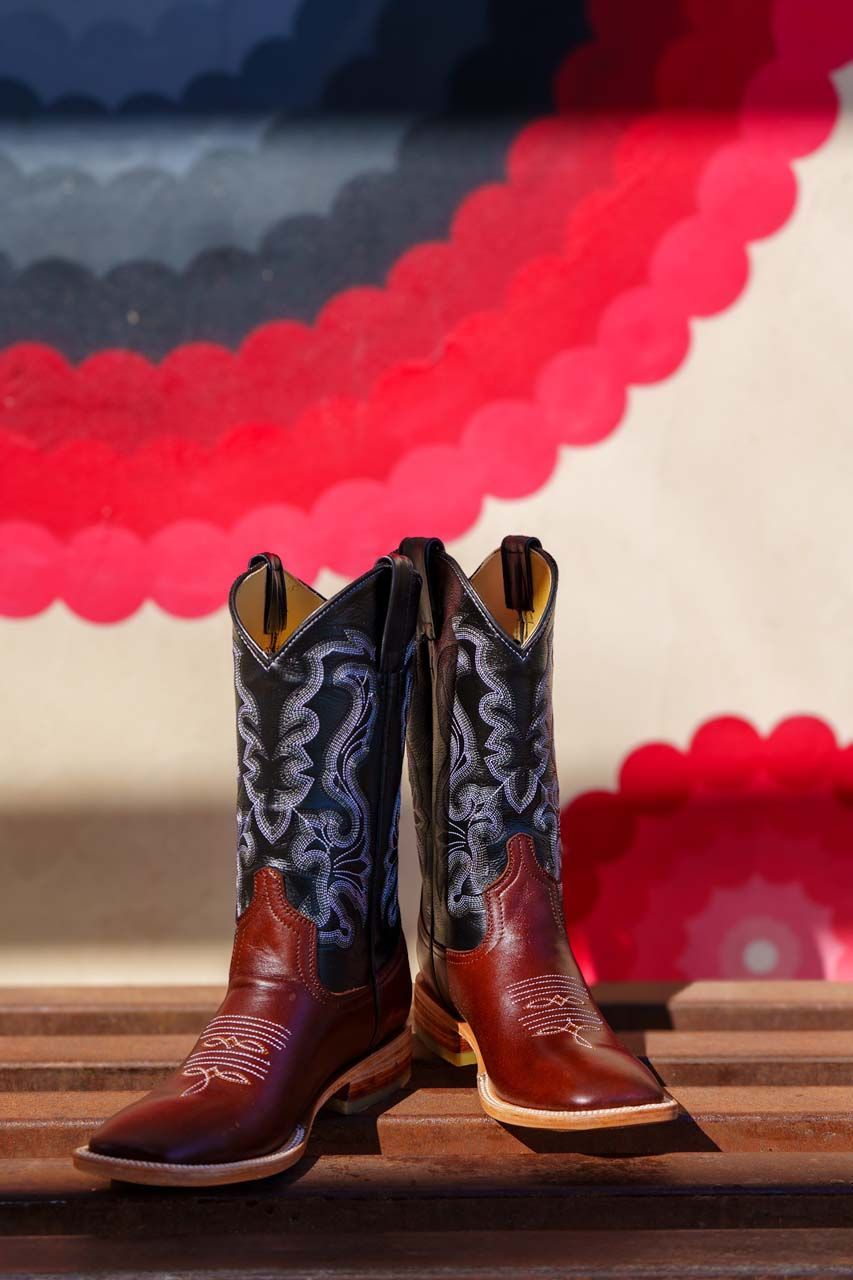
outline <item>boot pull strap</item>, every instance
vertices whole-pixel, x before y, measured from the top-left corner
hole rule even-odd
[[[422,581],[419,603],[419,628],[429,639],[434,640],[436,636],[436,626],[432,598],[431,567],[432,558],[435,553],[444,552],[444,546],[441,540],[437,538],[408,537],[401,542],[399,552],[410,559]]]
[[[527,626],[526,615],[532,613],[534,606],[534,597],[531,549],[541,549],[541,543],[538,538],[519,535],[508,535],[502,540],[501,553],[506,608],[518,614],[518,639],[524,642]]]
[[[264,552],[252,557],[248,564],[251,570],[266,566],[264,606],[264,632],[271,637],[270,650],[275,653],[278,635],[286,629],[287,617],[287,594],[283,567],[279,557],[273,553]]]
[[[391,580],[386,617],[379,658],[379,669],[388,673],[402,669],[407,649],[415,630],[417,619],[418,603],[421,592],[421,578],[409,557],[399,552],[392,552],[377,563],[390,565]]]

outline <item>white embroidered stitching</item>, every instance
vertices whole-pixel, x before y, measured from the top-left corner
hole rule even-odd
[[[289,1036],[289,1031],[280,1024],[248,1015],[219,1015],[209,1023],[210,1028],[217,1024],[232,1023],[242,1024],[253,1023],[274,1033]]]
[[[298,658],[300,679],[286,694],[279,710],[277,747],[269,758],[262,739],[259,704],[243,679],[241,646],[235,642],[235,681],[238,697],[237,727],[241,743],[238,811],[238,910],[246,906],[245,882],[258,865],[274,867],[286,875],[300,875],[311,887],[295,906],[317,925],[320,942],[347,948],[352,942],[357,924],[366,920],[371,837],[371,811],[357,772],[371,747],[377,712],[375,647],[367,636],[352,628],[344,628],[342,636],[319,641]],[[319,734],[320,722],[317,712],[308,705],[323,686],[329,658],[332,685],[347,690],[351,706],[325,748],[321,762],[313,760],[307,749]],[[319,771],[322,790],[338,807],[310,809],[304,807]],[[270,847],[259,852],[253,826]]]
[[[272,1051],[279,1051],[285,1048],[290,1037],[290,1030],[281,1024],[249,1015],[217,1015],[208,1025],[198,1042],[200,1046],[187,1058],[181,1073],[188,1077],[198,1077],[195,1082],[182,1092],[182,1096],[191,1096],[203,1091],[214,1078],[246,1086],[251,1083],[250,1076],[263,1082],[268,1074]]]
[[[595,1047],[582,1034],[600,1029],[603,1024],[591,1004],[589,993],[584,983],[575,977],[558,974],[546,974],[512,983],[507,992],[513,1004],[520,1006],[524,1013],[519,1013],[519,1022],[533,1037],[546,1036],[564,1033],[571,1035],[577,1045],[589,1048]]]
[[[214,1078],[228,1082],[247,1085],[251,1082],[238,1072],[229,1070],[224,1071],[217,1067],[194,1066],[185,1068],[183,1074],[187,1076],[200,1076],[199,1080],[193,1085],[182,1091],[181,1097],[189,1097],[201,1092],[207,1087]]]
[[[553,768],[552,721],[550,693],[552,642],[550,632],[545,638],[547,650],[544,670],[536,685],[531,724],[520,724],[510,685],[497,665],[497,654],[490,636],[454,617],[452,627],[459,644],[457,654],[457,678],[472,673],[472,667],[485,689],[476,708],[479,720],[489,731],[482,750],[471,719],[457,694],[452,705],[448,797],[448,910],[452,916],[485,916],[484,891],[496,874],[493,851],[506,845],[507,815],[516,822],[528,814],[536,830],[542,833],[541,852],[545,867],[557,881],[560,876],[559,809],[557,779]],[[484,785],[484,778],[490,776],[495,785]]]

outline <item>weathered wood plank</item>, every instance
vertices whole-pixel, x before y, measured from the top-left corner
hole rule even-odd
[[[853,1084],[853,1030],[708,1031],[649,1031],[622,1032],[621,1038],[635,1053],[648,1059],[662,1080],[671,1086],[808,1085],[816,1086]]]
[[[184,1034],[155,1036],[96,1035],[54,1036],[0,1036],[0,1090],[7,1092],[22,1090],[65,1090],[70,1089],[117,1090],[149,1088],[177,1065],[191,1048],[196,1037]]]
[[[102,1121],[143,1094],[136,1092],[93,1091],[81,1092],[39,1092],[0,1093],[0,1159],[31,1157],[50,1158],[68,1156],[76,1147],[84,1144],[92,1132]]]
[[[617,1029],[738,1030],[770,1031],[793,1030],[853,1030],[853,983],[815,980],[708,981],[684,983],[598,983],[594,989],[597,999]]]
[[[853,1158],[850,1154],[738,1155],[700,1153],[603,1160],[576,1154],[482,1159],[403,1160],[378,1156],[320,1157],[295,1170],[262,1182],[202,1190],[141,1188],[103,1183],[77,1172],[64,1160],[0,1161],[0,1235],[78,1234],[150,1236],[355,1231],[364,1239],[373,1231],[545,1230],[558,1229],[645,1230],[767,1228],[783,1224],[792,1229],[853,1227]]]
[[[201,1030],[221,1000],[224,989],[213,986],[193,986],[87,987],[0,987],[0,1035],[171,1034],[193,1034]]]
[[[617,1029],[740,1030],[853,1030],[853,982],[763,981],[668,983],[600,983],[594,987],[597,999]],[[151,986],[147,987],[0,987],[0,1035],[60,1034],[193,1034],[202,1028],[221,998],[221,988],[213,986]]]
[[[853,1085],[853,1031],[705,1032],[644,1031],[623,1033],[622,1039],[634,1051],[649,1058],[659,1077],[671,1086],[718,1085]],[[194,1042],[194,1035],[0,1036],[0,1090],[136,1090],[149,1087],[179,1063]],[[456,1086],[473,1082],[473,1073],[459,1073],[436,1062],[417,1047],[421,1082]]]
[[[348,1117],[326,1111],[318,1118],[312,1142],[313,1154],[365,1155],[375,1153],[401,1158],[442,1157],[461,1159],[560,1153],[628,1156],[672,1152],[711,1151],[738,1152],[853,1151],[853,1088],[826,1087],[678,1088],[673,1091],[684,1109],[676,1121],[663,1125],[564,1133],[512,1128],[495,1123],[481,1111],[473,1083],[467,1088],[415,1088],[368,1112]],[[0,1094],[0,1157],[61,1156],[82,1143],[103,1119],[140,1095],[134,1093],[85,1091],[64,1093],[46,1092]]]
[[[685,1109],[675,1124],[571,1135],[505,1128],[484,1117],[477,1103],[473,1070],[458,1071],[419,1055],[412,1088],[384,1107],[354,1118],[325,1114],[318,1121],[311,1160],[289,1173],[262,1183],[195,1191],[110,1186],[75,1172],[64,1155],[101,1121],[159,1078],[183,1056],[219,998],[214,988],[0,990],[0,1105],[0,1275],[108,1275],[132,1265],[140,1276],[169,1270],[188,1275],[252,1276],[276,1273],[324,1276],[524,1276],[831,1276],[853,1274],[853,984],[769,983],[622,984],[599,988],[599,997],[633,1049],[648,1056]],[[27,1260],[21,1233],[47,1233]],[[122,1242],[83,1240],[87,1236],[129,1237]],[[159,1255],[152,1237],[181,1237],[163,1243]]]
[[[266,1280],[272,1274],[319,1280],[326,1277],[367,1278],[420,1277],[424,1280],[445,1280],[450,1275],[466,1280],[519,1276],[559,1278],[586,1277],[678,1280],[768,1277],[830,1280],[853,1274],[853,1230],[802,1231],[769,1229],[762,1231],[658,1231],[434,1232],[384,1233],[372,1235],[287,1233],[279,1235],[142,1240],[112,1240],[66,1237],[34,1237],[5,1240],[0,1276],[58,1276],[72,1280],[131,1272],[141,1280],[175,1274],[194,1280],[213,1275],[223,1280]]]
[[[599,1155],[638,1155],[672,1152],[709,1151],[738,1152],[853,1151],[853,1090],[849,1087],[813,1087],[695,1088],[684,1086],[672,1090],[684,1110],[671,1124],[570,1133],[515,1128],[493,1123],[480,1111],[474,1090],[420,1088],[392,1101],[376,1121],[380,1151],[390,1156],[412,1156],[418,1151],[463,1159],[475,1157],[492,1158],[530,1153],[583,1153]]]

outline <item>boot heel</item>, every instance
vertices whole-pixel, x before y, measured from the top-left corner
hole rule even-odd
[[[407,1084],[411,1076],[412,1057],[411,1032],[408,1028],[402,1033],[363,1060],[349,1071],[343,1086],[324,1104],[330,1109],[343,1114],[354,1114],[362,1111],[394,1094]]]
[[[455,1066],[466,1066],[477,1062],[475,1053],[460,1031],[461,1024],[439,1005],[427,991],[419,975],[415,983],[413,1009],[413,1029],[421,1043],[434,1054]]]

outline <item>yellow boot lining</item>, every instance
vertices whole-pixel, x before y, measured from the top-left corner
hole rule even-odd
[[[524,645],[529,644],[537,630],[551,595],[552,581],[552,572],[545,558],[535,549],[530,550],[533,585],[533,610],[524,615],[525,625],[522,639],[519,615],[516,611],[507,607],[505,599],[501,553],[497,550],[489,556],[470,578],[471,584],[494,619],[511,638]]]
[[[240,622],[256,645],[266,653],[271,654],[277,651],[303,622],[325,602],[323,597],[303,582],[284,571],[287,608],[285,628],[274,636],[264,630],[264,611],[267,568],[263,564],[246,576],[237,591],[235,602]]]

